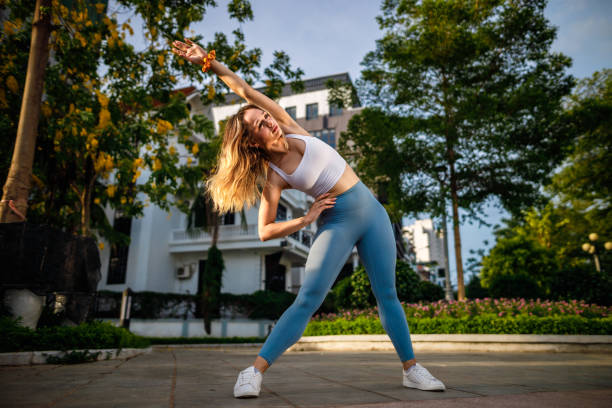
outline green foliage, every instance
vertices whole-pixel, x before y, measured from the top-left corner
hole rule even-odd
[[[222,276],[224,268],[224,263],[221,251],[214,245],[209,248],[204,271],[204,277],[202,281],[201,296],[202,294],[202,313],[204,320],[204,326],[207,333],[211,334],[211,322],[213,315],[217,315],[220,307],[220,297],[222,281]]]
[[[489,283],[488,290],[491,296],[495,298],[506,297],[519,297],[527,299],[536,299],[544,296],[543,293],[546,288],[542,289],[539,287],[534,277],[523,271],[518,271],[515,273],[492,273],[488,281]]]
[[[612,316],[612,307],[587,303],[583,300],[558,301],[535,299],[537,300],[527,300],[523,298],[487,298],[481,299],[458,301],[441,300],[433,302],[406,303],[402,302],[407,318],[465,318],[489,315],[501,317],[508,316],[514,317],[522,315],[527,316],[547,317],[554,316],[580,316],[588,318],[605,317]],[[353,320],[359,317],[375,317],[377,313],[376,308],[361,309],[343,310],[338,313],[330,313],[314,315],[311,320],[318,321],[328,321],[342,318],[346,320]]]
[[[249,318],[256,319],[261,318],[277,320],[288,307],[294,302],[296,295],[292,293],[288,292],[260,291],[262,290],[259,290],[250,295],[250,300],[251,306],[248,315]]]
[[[466,297],[469,299],[474,299],[478,298],[481,299],[490,296],[489,291],[485,288],[482,287],[480,279],[478,276],[473,276],[469,282],[466,286]]]
[[[371,285],[366,271],[364,267],[360,265],[353,273],[350,277],[351,286],[353,289],[351,297],[351,306],[357,308],[364,308],[376,305],[376,300],[371,288]]]
[[[329,105],[338,107],[344,109],[359,106],[359,101],[356,88],[350,83],[338,80],[329,79],[325,85],[329,91],[328,100]]]
[[[132,333],[125,329],[116,327],[107,322],[95,321],[84,323],[74,327],[62,326],[40,328],[35,331],[19,325],[16,320],[8,317],[0,317],[0,352],[42,350],[59,350],[64,351],[68,350],[91,349],[120,348],[143,348],[149,346],[149,342],[145,339]]]
[[[581,79],[572,96],[568,113],[572,120],[573,130],[578,137],[572,148],[564,166],[553,177],[549,191],[559,194],[560,198],[567,202],[575,203],[580,202],[594,204],[600,214],[607,214],[610,222],[609,214],[612,207],[612,175],[610,171],[610,164],[612,160],[612,68],[594,72],[593,77]],[[611,228],[609,223],[605,229]]]
[[[489,266],[488,271],[483,270],[483,282],[487,279],[487,273],[504,270],[510,275],[514,266],[517,276],[505,278],[508,282],[498,281],[499,290],[491,290],[491,296],[546,296],[552,299],[580,299],[606,305],[612,304],[610,271],[612,267],[612,251],[606,251],[602,243],[612,239],[612,210],[609,187],[611,183],[608,168],[611,160],[612,138],[610,133],[612,112],[612,70],[607,69],[581,81],[567,103],[566,119],[575,138],[565,162],[554,175],[546,190],[551,196],[545,205],[533,207],[507,221],[507,226],[497,231],[498,241],[488,257],[484,257]],[[547,270],[546,264],[552,265],[552,256],[557,264],[546,283],[540,279],[537,283],[539,293],[522,273],[527,269]],[[597,274],[591,254],[582,251],[582,246],[586,241],[597,247],[603,272]],[[600,236],[597,242],[589,242],[588,235],[594,232]],[[518,290],[511,290],[510,285],[516,286]],[[528,272],[529,277],[534,277],[534,273]]]
[[[34,223],[47,224],[84,235],[99,235],[111,243],[123,243],[130,238],[115,233],[103,210],[109,207],[125,216],[140,217],[146,206],[153,204],[167,211],[173,206],[186,213],[190,212],[190,203],[211,170],[221,141],[214,137],[214,125],[205,117],[189,113],[183,92],[175,90],[179,80],[199,84],[203,79],[200,69],[169,52],[171,41],[187,37],[189,27],[203,19],[206,11],[218,4],[211,0],[195,0],[173,8],[162,0],[120,0],[109,15],[105,2],[94,4],[80,0],[71,2],[70,9],[55,0],[51,9],[53,29],[49,46],[54,59],[45,67],[44,92],[27,218]],[[0,139],[0,151],[12,152],[15,140],[29,51],[33,5],[32,1],[12,1],[6,4],[0,48],[3,57],[0,70],[0,134],[12,136]],[[200,35],[192,38],[208,49],[215,48],[218,59],[252,83],[260,77],[261,49],[246,49],[244,34],[238,29],[232,32],[233,41],[220,31],[206,43]],[[276,86],[282,86],[284,78],[289,78],[294,86],[300,86],[301,70],[292,70],[287,55],[278,50],[266,75],[272,75]],[[202,98],[204,104],[224,101],[229,88],[219,79],[208,76]],[[227,7],[228,15],[240,23],[254,18],[249,0],[232,0]],[[0,175],[6,177],[12,156],[7,154],[0,157]],[[146,46],[137,48],[131,43],[134,30],[142,32]],[[142,27],[132,27],[129,15],[142,21]]]
[[[398,260],[396,268],[396,287],[399,300],[403,302],[416,302],[425,299],[422,290],[425,287],[422,283],[421,279],[408,263]],[[426,288],[425,290],[429,290],[430,294],[430,289]]]
[[[503,296],[508,297],[535,296],[550,296],[550,285],[559,266],[554,252],[541,246],[534,240],[522,235],[518,235],[510,238],[499,238],[496,245],[482,261],[481,280],[483,286],[490,289],[492,296],[497,296],[497,291],[504,292]],[[523,293],[512,293],[513,290],[524,291]],[[521,285],[525,285],[522,290]]]
[[[75,350],[64,353],[64,355],[60,356],[48,355],[46,361],[49,364],[79,364],[89,362],[97,361],[98,357],[102,352],[101,351],[91,352],[88,350],[79,351]]]
[[[443,288],[438,285],[428,281],[423,280],[419,282],[419,289],[421,294],[420,299],[421,300],[433,302],[445,298],[445,292]]]
[[[296,297],[294,293],[286,292],[257,291],[251,294],[242,294],[220,293],[217,309],[209,309],[209,317],[212,319],[220,317],[220,307],[241,316],[254,319],[277,319],[289,307]],[[202,304],[202,296],[170,293],[146,292],[134,292],[132,299],[132,318],[146,319],[175,318],[181,319],[187,317],[203,317],[201,308],[196,307],[196,303]],[[100,291],[98,296],[101,301],[98,308],[95,318],[118,318],[122,292]]]
[[[490,199],[494,198],[513,215],[541,200],[540,184],[549,181],[552,169],[563,160],[566,147],[575,135],[562,109],[562,98],[569,93],[575,80],[565,72],[571,64],[571,58],[550,50],[557,32],[544,15],[546,0],[534,2],[505,0],[491,1],[410,1],[384,1],[377,20],[384,35],[377,42],[376,49],[365,55],[359,96],[369,108],[352,117],[347,130],[340,136],[339,149],[352,163],[360,177],[376,191],[393,219],[398,220],[407,214],[429,213],[435,218],[440,218],[450,202],[453,209],[453,226],[459,238],[459,209],[463,210],[466,219],[480,219]],[[458,256],[459,293],[463,296],[462,263]]]
[[[457,194],[455,203],[475,217],[488,197],[497,196],[508,210],[516,212],[539,196],[538,185],[562,158],[563,148],[573,136],[567,132],[567,124],[560,119],[562,97],[570,92],[575,80],[564,72],[572,64],[569,57],[549,51],[557,31],[544,17],[545,1],[531,2],[500,1],[492,2],[447,2],[427,0],[423,1],[384,1],[377,20],[385,35],[377,43],[376,49],[365,56],[360,91],[368,105],[380,108],[379,112],[365,111],[352,119],[355,123],[341,139],[342,150],[356,161],[359,175],[367,179],[390,177],[388,189],[397,189],[389,199],[401,212],[416,212],[425,209],[436,215],[444,210],[440,196],[450,200],[453,192]],[[373,121],[390,124],[391,128],[373,125],[369,129],[358,126]],[[351,147],[347,140],[356,140]],[[395,179],[411,181],[397,183]],[[373,165],[377,160],[382,166]]]
[[[408,263],[398,260],[396,268],[396,288],[398,297],[400,301],[414,302],[424,299],[423,288],[427,292],[426,296],[432,300],[438,300],[437,296],[440,292],[426,284],[422,284],[421,280]],[[350,277],[350,282],[352,287],[350,307],[359,308],[364,308],[376,305],[376,299],[372,291],[368,275],[364,267],[360,266],[353,273]],[[443,292],[440,298],[445,297]]]
[[[353,289],[351,276],[347,276],[338,282],[332,289],[332,295],[336,308],[349,308],[353,307],[352,301]]]
[[[585,262],[578,265],[563,265],[556,275],[554,280],[551,285],[551,291],[554,295],[554,298],[560,300],[581,299],[588,303],[591,303],[608,306],[612,305],[612,279],[610,273],[601,273],[597,272],[593,265]]]
[[[572,334],[607,335],[612,334],[612,318],[586,318],[578,316],[553,316],[549,317],[521,316],[500,318],[494,315],[484,315],[475,317],[451,318],[407,318],[411,334],[466,334],[470,333],[479,334]],[[379,319],[375,318],[360,317],[353,320],[339,319],[331,321],[311,321],[306,328],[303,336],[316,336],[340,334],[386,334]]]

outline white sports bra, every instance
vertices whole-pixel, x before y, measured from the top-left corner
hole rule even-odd
[[[292,174],[287,174],[270,162],[269,165],[273,169],[286,181],[294,188],[304,192],[316,198],[318,196],[329,191],[335,185],[342,175],[346,167],[346,162],[337,151],[326,143],[315,137],[292,134],[287,134],[286,137],[301,139],[305,144],[304,153],[302,159]]]

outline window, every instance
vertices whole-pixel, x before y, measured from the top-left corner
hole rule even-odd
[[[317,134],[317,138],[318,137],[329,145],[334,148],[336,147],[335,134],[335,129],[325,129],[321,131],[314,132],[312,133]]]
[[[128,257],[129,245],[112,244],[109,262],[107,280],[107,284],[125,284]],[[120,217],[114,219],[114,230],[128,236],[129,237],[131,233],[131,217]]]
[[[320,139],[321,137],[321,133],[323,133],[319,130],[320,131],[313,131],[311,132],[312,136]]]
[[[230,212],[225,214],[222,216],[221,224],[224,225],[234,225],[235,223],[235,214],[234,212]]]
[[[287,211],[286,207],[281,204],[279,204],[277,208],[276,222],[277,221],[283,221],[287,219]]]
[[[315,104],[307,104],[306,107],[306,119],[312,119],[318,117],[318,103],[313,103]]]
[[[295,121],[296,117],[296,106],[293,106],[285,108],[286,111]]]
[[[196,207],[194,211],[194,225],[192,225],[196,228],[201,228],[207,225],[205,208],[200,207]]]
[[[330,104],[330,111],[329,116],[338,116],[342,115],[342,108],[332,104],[331,106]]]

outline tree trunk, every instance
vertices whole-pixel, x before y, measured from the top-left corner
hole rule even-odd
[[[92,159],[89,155],[86,159],[86,166],[85,179],[88,181],[84,188],[81,212],[81,236],[89,236],[89,231],[91,215],[91,200],[97,174],[95,173]]]
[[[458,204],[457,183],[454,165],[454,150],[450,149],[450,180],[451,194],[453,218],[454,242],[455,254],[456,260],[457,278],[458,292],[457,296],[459,301],[465,300],[465,291],[463,278],[463,274],[461,250],[460,225],[458,211]]]
[[[51,27],[50,14],[51,0],[37,0],[32,28],[31,42],[24,90],[15,145],[10,168],[3,190],[3,195],[0,207],[0,222],[5,223],[19,222],[24,221],[28,206],[28,197],[31,185],[32,167],[34,159],[37,131],[39,119],[44,80],[44,73],[49,54],[48,43]],[[8,206],[12,200],[17,210],[22,216]]]
[[[451,285],[450,276],[449,254],[448,245],[448,232],[447,223],[446,204],[445,200],[443,215],[443,243],[444,247],[445,269],[445,297],[448,302],[454,300],[454,297]]]

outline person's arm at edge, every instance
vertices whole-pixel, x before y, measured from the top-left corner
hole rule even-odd
[[[271,183],[269,179],[262,192],[259,209],[258,218],[258,233],[261,241],[265,241],[276,238],[287,236],[309,225],[312,221],[308,222],[305,216],[282,222],[275,222],[279,202],[281,194],[283,188],[275,183]]]

